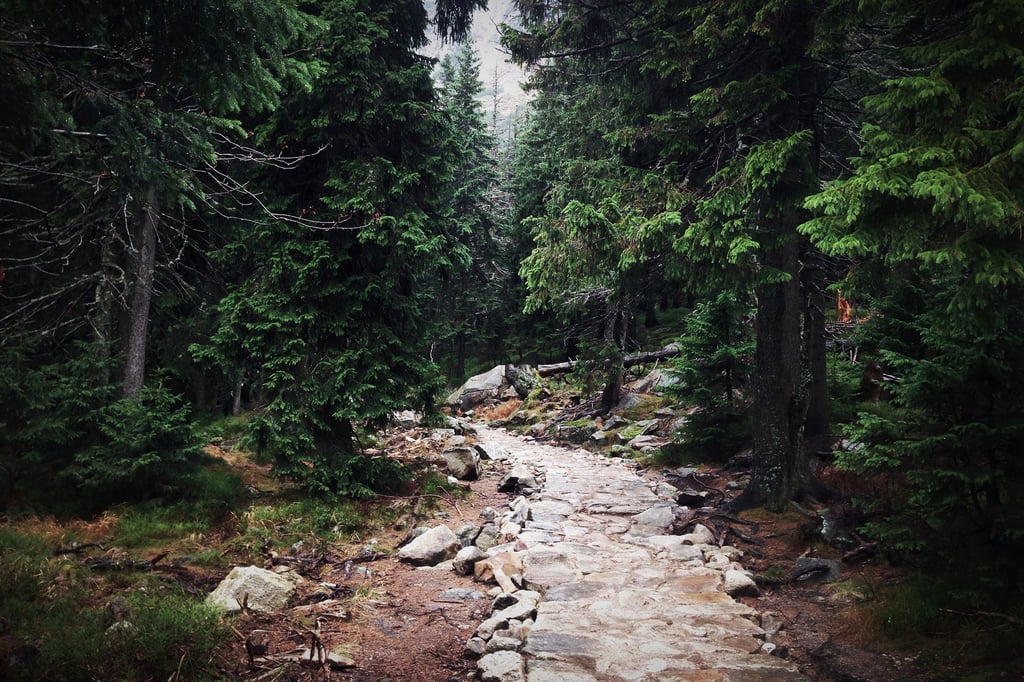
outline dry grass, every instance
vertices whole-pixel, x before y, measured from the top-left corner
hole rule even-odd
[[[120,520],[118,514],[108,511],[94,519],[78,519],[62,522],[51,516],[39,517],[31,517],[8,522],[4,524],[21,533],[41,538],[55,547],[67,545],[71,543],[102,543],[111,538]]]
[[[493,421],[506,419],[520,409],[523,403],[518,399],[514,398],[483,410],[479,413],[480,417],[486,421]]]

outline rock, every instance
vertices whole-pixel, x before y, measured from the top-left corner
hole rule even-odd
[[[487,558],[487,554],[477,546],[463,547],[456,555],[453,561],[453,570],[460,575],[471,575],[474,571],[474,565],[478,562]]]
[[[625,411],[641,405],[643,402],[643,397],[635,392],[628,390],[624,390],[619,400],[616,404],[615,409],[619,411]]]
[[[680,491],[677,487],[663,481],[659,481],[656,485],[654,490],[655,494],[662,498],[666,499],[675,500]]]
[[[400,549],[397,555],[400,560],[419,565],[435,565],[453,558],[460,548],[459,538],[446,526],[441,525],[427,531]]]
[[[472,546],[481,529],[474,524],[467,524],[462,525],[454,531],[460,542],[460,544],[463,548]]]
[[[451,600],[464,601],[485,599],[485,595],[476,590],[465,588],[449,588],[442,592],[439,598],[443,600]]]
[[[522,647],[523,643],[520,639],[510,636],[494,634],[486,644],[486,652],[490,653],[498,651],[517,651]]]
[[[477,635],[486,640],[491,638],[496,631],[507,626],[513,620],[521,622],[534,617],[537,607],[531,600],[521,600],[493,614],[479,625],[477,629]]]
[[[626,445],[631,448],[642,451],[654,449],[664,446],[667,442],[665,439],[654,435],[639,435],[629,441]]]
[[[341,653],[322,649],[304,649],[298,654],[291,657],[289,659],[300,664],[312,667],[320,667],[325,663],[333,670],[340,670],[355,667],[356,663],[353,659]]]
[[[579,421],[560,425],[556,427],[555,436],[558,440],[575,444],[583,444],[587,442],[593,433],[599,430],[594,422],[587,420],[581,420]]]
[[[650,434],[658,425],[658,420],[642,420],[629,425],[622,429],[617,435],[619,442],[623,444],[627,444],[638,436]]]
[[[297,577],[300,582],[302,577],[283,575],[254,566],[234,567],[216,589],[207,596],[206,603],[214,608],[224,612],[240,611],[244,603],[251,610],[266,613],[273,613],[285,607],[296,591]]]
[[[713,534],[708,528],[701,524],[696,524],[693,530],[689,533],[683,535],[682,537],[685,543],[697,545],[714,544],[715,538]]]
[[[521,554],[512,552],[503,552],[486,559],[478,561],[473,566],[474,579],[483,582],[495,581],[505,592],[515,592],[519,589],[512,580],[515,575],[521,577],[523,569],[523,559]]]
[[[509,457],[509,451],[501,445],[493,443],[479,443],[474,446],[482,459],[497,461],[506,461]]]
[[[108,627],[104,634],[104,642],[106,645],[116,649],[125,646],[134,638],[138,635],[138,629],[130,621],[124,620],[120,620]]]
[[[760,625],[765,634],[766,638],[771,638],[778,634],[783,628],[783,622],[780,616],[777,612],[767,611],[761,614],[760,621]]]
[[[392,419],[396,427],[400,429],[410,429],[414,428],[420,424],[421,416],[419,413],[412,410],[405,410],[392,413]]]
[[[663,535],[665,530],[670,530],[675,520],[674,508],[669,504],[660,504],[632,517],[632,527],[629,533],[634,534],[640,533],[650,535]]]
[[[479,455],[475,449],[463,446],[446,448],[443,453],[449,472],[454,476],[462,480],[476,480],[479,476]]]
[[[679,489],[675,500],[679,505],[694,508],[699,508],[704,506],[710,493],[705,490],[698,491],[691,488]]]
[[[838,577],[841,571],[840,564],[836,561],[811,557],[801,557],[796,560],[791,576],[792,580],[798,582],[834,582]]]
[[[446,399],[446,404],[463,411],[471,409],[490,399],[498,399],[503,391],[509,385],[506,378],[505,366],[499,364],[487,372],[472,377]]]
[[[521,525],[525,523],[529,517],[529,504],[525,497],[519,496],[510,503],[511,512],[508,517],[509,522]]]
[[[497,488],[499,492],[513,492],[524,487],[537,488],[537,482],[532,472],[524,465],[519,464],[515,466],[501,478]]]
[[[598,430],[591,434],[590,439],[591,444],[597,447],[603,447],[609,444],[609,440],[608,433],[603,430]]]
[[[474,636],[467,641],[464,651],[464,655],[468,658],[473,659],[478,659],[485,654],[486,646],[486,641],[479,637]]]
[[[496,524],[488,523],[481,528],[474,542],[476,547],[485,552],[503,542],[503,536]]]
[[[515,392],[518,398],[523,399],[527,398],[532,390],[539,384],[538,380],[529,366],[515,366],[510,364],[505,366],[505,377]]]
[[[837,549],[847,551],[858,547],[860,544],[848,531],[842,528],[836,523],[835,516],[830,509],[823,509],[816,512],[821,519],[821,534],[824,540],[831,546]]]
[[[724,578],[725,590],[730,596],[737,597],[741,596],[756,597],[760,595],[760,591],[755,582],[748,574],[742,571],[734,569],[725,570]]]
[[[499,651],[484,655],[479,660],[477,666],[478,679],[482,682],[523,682],[525,678],[524,662],[523,658],[519,653],[511,651]]]

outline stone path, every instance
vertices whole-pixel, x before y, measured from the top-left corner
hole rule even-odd
[[[672,502],[658,497],[623,461],[523,440],[502,430],[476,426],[481,441],[503,445],[517,462],[538,470],[544,486],[530,497],[529,518],[518,537],[524,544],[524,587],[542,593],[534,624],[529,629],[520,652],[493,652],[491,661],[480,660],[482,679],[542,682],[686,681],[691,682],[791,682],[806,680],[792,663],[760,651],[765,638],[755,611],[726,593],[726,579],[743,578],[737,550],[712,544],[714,538],[671,535]],[[497,663],[497,672],[488,666]]]

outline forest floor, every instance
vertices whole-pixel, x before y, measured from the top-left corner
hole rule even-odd
[[[359,563],[369,574],[344,576],[344,557],[356,556],[362,545],[358,544],[331,547],[331,556],[302,571],[310,580],[295,601],[305,605],[277,615],[245,614],[234,625],[236,640],[221,648],[216,666],[230,678],[242,680],[314,680],[443,682],[474,679],[475,662],[464,657],[464,646],[477,624],[489,615],[490,600],[444,600],[441,592],[455,586],[485,591],[487,587],[449,571],[408,566],[382,553],[376,560]],[[829,584],[797,585],[773,577],[788,576],[797,558],[808,554],[831,559],[815,536],[816,524],[799,512],[777,515],[753,512],[742,517],[757,524],[756,534],[746,527],[742,530],[761,544],[740,545],[748,552],[743,564],[757,575],[769,577],[760,597],[743,599],[759,612],[774,611],[784,625],[775,642],[812,682],[924,682],[959,679],[954,673],[922,667],[914,654],[898,651],[879,639],[862,606],[885,586],[906,577],[904,572],[874,558],[844,568],[840,581]],[[447,498],[437,507],[432,519],[454,526],[477,522],[486,506],[502,510],[511,497],[495,490],[502,469],[499,464],[471,485],[471,493],[463,499]],[[280,664],[303,648],[309,648],[315,637],[328,649],[349,654],[354,667],[332,670],[323,665],[304,669]],[[413,432],[394,434],[386,447],[391,451],[415,442],[419,456],[439,460],[443,444]],[[268,639],[271,656],[251,664],[244,643],[256,632]],[[408,530],[387,528],[374,535],[379,547],[387,549],[398,547]],[[241,470],[255,488],[271,484],[269,472],[249,463]],[[701,478],[704,483],[726,495],[726,484],[740,472],[726,472]],[[318,582],[342,586],[346,599],[321,601]],[[662,475],[652,468],[643,477],[655,482]]]
[[[330,539],[309,532],[289,550],[278,541],[276,554],[268,546],[283,521],[266,522],[264,547],[247,535],[246,545],[238,538],[251,531],[253,510],[282,506],[295,499],[264,466],[239,450],[211,445],[207,450],[240,475],[254,498],[208,532],[130,551],[148,575],[201,597],[213,590],[232,565],[290,566],[306,578],[288,610],[271,615],[246,611],[230,621],[232,634],[206,666],[211,674],[228,679],[255,682],[302,680],[443,682],[475,679],[476,664],[464,655],[464,646],[478,624],[489,615],[491,599],[448,599],[441,594],[451,588],[469,588],[485,593],[489,587],[448,570],[417,568],[397,561],[392,555],[415,525],[478,523],[484,508],[505,509],[511,497],[496,490],[504,465],[489,462],[482,477],[453,492],[417,490],[361,504],[359,514],[386,519],[371,529],[335,533]],[[742,599],[760,613],[773,612],[784,626],[773,642],[813,682],[923,682],[1020,679],[1020,669],[951,670],[881,634],[876,614],[889,589],[912,575],[876,556],[844,565],[835,583],[796,584],[788,579],[797,558],[808,555],[839,560],[841,556],[822,542],[812,508],[777,515],[754,510],[739,515],[746,523],[737,527],[748,539],[729,541],[744,550],[743,565],[760,579],[762,596]],[[443,475],[445,441],[420,428],[389,433],[377,448],[420,468],[435,466]],[[115,512],[73,529],[78,538],[95,540],[95,549],[67,556],[84,567],[92,560],[129,554],[107,543],[118,520]],[[724,499],[736,493],[729,484],[744,477],[742,469],[702,467],[701,483]],[[106,587],[93,596],[96,606],[113,601],[128,580],[108,570],[103,581],[94,567],[94,585]],[[321,647],[336,654],[336,664],[297,661],[303,650]],[[23,531],[62,540],[68,527],[23,526]],[[666,471],[650,465],[638,473],[652,484],[666,479]],[[198,556],[215,557],[202,562],[188,558]],[[963,647],[964,643],[951,641],[947,647]]]

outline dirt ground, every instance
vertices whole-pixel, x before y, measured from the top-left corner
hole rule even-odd
[[[309,578],[291,610],[272,616],[248,613],[235,622],[235,641],[224,645],[214,665],[229,678],[240,680],[328,680],[362,682],[410,681],[439,682],[474,679],[475,662],[463,656],[464,646],[477,624],[489,615],[491,598],[461,601],[441,599],[442,591],[458,586],[486,593],[490,587],[444,569],[414,568],[383,554],[359,561],[359,546],[332,548],[330,554],[299,568]],[[774,642],[814,682],[930,682],[939,678],[915,668],[913,659],[882,650],[862,636],[855,606],[860,597],[855,585],[880,585],[900,577],[898,572],[881,560],[869,559],[844,568],[841,580],[833,584],[795,585],[784,579],[766,581],[761,597],[746,600],[760,612],[775,612],[784,626]],[[745,566],[760,576],[787,576],[797,557],[821,550],[807,516],[796,514],[754,516],[755,526],[741,526],[751,542],[730,541],[746,551]],[[488,506],[500,510],[509,502],[509,495],[496,492],[496,482],[502,471],[493,465],[489,474],[472,483],[470,498],[443,501],[426,524],[443,522],[454,528],[462,524],[479,522],[480,512]],[[316,661],[295,662],[296,656],[320,646],[340,657],[334,665]],[[379,548],[395,549],[408,530],[390,528],[378,535]],[[702,482],[726,496],[730,474],[703,476]],[[650,470],[644,476],[653,481],[661,475]],[[411,440],[400,435],[395,442]]]

